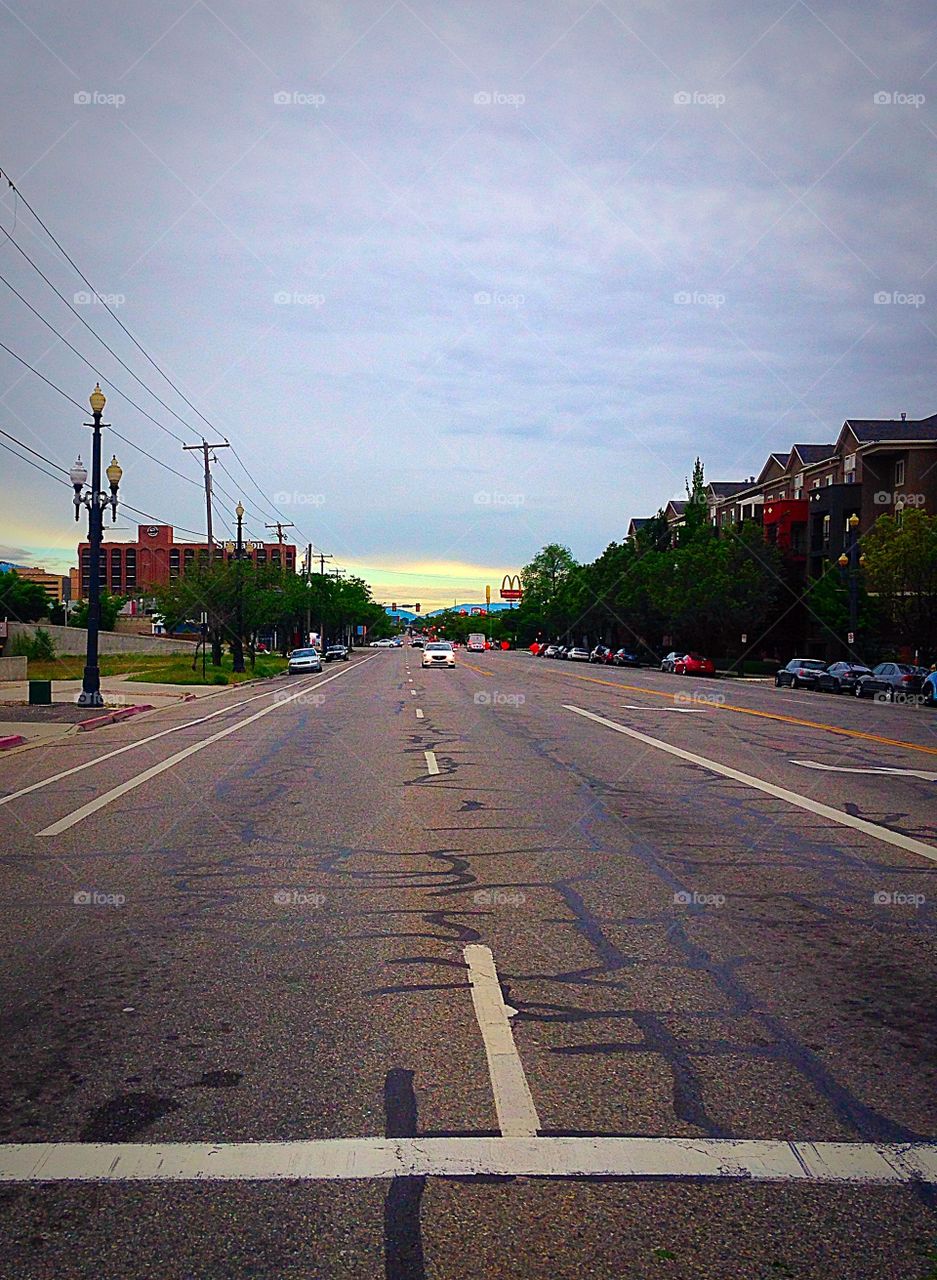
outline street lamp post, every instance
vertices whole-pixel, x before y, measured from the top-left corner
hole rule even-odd
[[[857,530],[860,522],[859,518],[854,512],[847,520],[848,539],[846,551],[838,558],[838,563],[843,570],[848,570],[849,646],[854,649],[856,642],[858,626],[858,569],[859,563]]]
[[[243,554],[243,519],[245,512],[240,500],[236,508],[237,528],[237,538],[235,555],[236,559],[236,632],[232,644],[232,664],[234,673],[244,673],[245,669],[243,647],[243,604],[242,571],[241,565]]]
[[[88,473],[79,456],[69,473],[74,492],[75,520],[79,520],[80,508],[83,504],[89,511],[89,575],[86,661],[83,673],[82,689],[76,701],[82,706],[101,706],[105,703],[100,691],[99,648],[100,612],[100,568],[103,537],[103,513],[105,506],[111,505],[112,522],[116,521],[118,500],[117,495],[122,472],[115,455],[106,470],[110,493],[104,493],[101,488],[101,439],[103,410],[107,400],[97,383],[89,399],[94,422],[85,425],[92,428],[92,465],[90,489],[86,489]]]

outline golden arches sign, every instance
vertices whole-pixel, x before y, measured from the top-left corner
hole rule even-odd
[[[518,574],[505,574],[503,578],[500,591],[500,595],[502,599],[512,601],[521,600],[523,593],[520,578]]]

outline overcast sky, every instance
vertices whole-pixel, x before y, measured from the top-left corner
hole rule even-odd
[[[373,581],[379,599],[436,604],[476,597],[554,539],[587,560],[681,489],[698,452],[711,480],[757,474],[770,450],[834,438],[844,418],[936,413],[937,247],[933,233],[937,163],[937,15],[930,4],[605,1],[289,0],[270,6],[223,0],[10,3],[0,6],[0,164],[137,339],[248,465],[263,497],[226,451],[220,509],[243,497],[254,537],[279,508],[307,540]],[[115,362],[1,235],[0,273],[110,380],[105,421],[197,483],[201,462],[127,403],[123,391],[188,442],[211,432],[94,302],[74,301],[85,287],[26,211],[5,191],[1,223],[89,323],[188,426],[184,428]],[[77,538],[68,491],[4,452],[0,555],[67,570]],[[65,468],[88,443],[81,412],[0,350],[0,427]],[[0,339],[83,405],[96,377],[0,283]],[[204,529],[201,490],[111,438],[124,469],[125,500],[171,524]]]

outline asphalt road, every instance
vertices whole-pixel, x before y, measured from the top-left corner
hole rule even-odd
[[[574,665],[512,653],[462,655],[455,671],[421,671],[418,651],[368,651],[318,677],[280,678],[0,759],[0,823],[3,829],[0,1274],[34,1278],[347,1277],[672,1277],[714,1280],[923,1280],[937,1276],[937,1175],[871,1182],[861,1170],[882,1151],[920,1152],[937,1137],[937,965],[935,961],[937,712],[796,691]],[[739,1176],[737,1161],[756,1146],[798,1172]],[[606,1150],[649,1161],[630,1177],[604,1163]],[[840,1173],[813,1177],[821,1162],[842,1157]],[[655,1140],[601,1147],[593,1137]]]

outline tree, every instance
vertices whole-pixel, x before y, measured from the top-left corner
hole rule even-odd
[[[937,651],[937,516],[931,517],[919,509],[904,509],[898,517],[883,514],[862,540],[862,566],[868,591],[878,597],[884,613],[889,622],[895,642],[931,656]]]
[[[39,584],[23,580],[15,570],[0,571],[0,618],[21,622],[31,622],[46,618],[49,608],[49,602],[44,590]]]
[[[684,514],[684,519],[679,538],[681,543],[691,541],[707,526],[708,507],[705,486],[704,466],[701,460],[697,455],[691,478],[685,482],[687,498]]]
[[[113,631],[120,611],[127,602],[127,597],[114,595],[102,590],[100,594],[100,619],[99,628],[103,631]],[[69,625],[76,627],[86,628],[88,624],[88,603],[85,599],[79,603],[71,613],[69,619]]]

